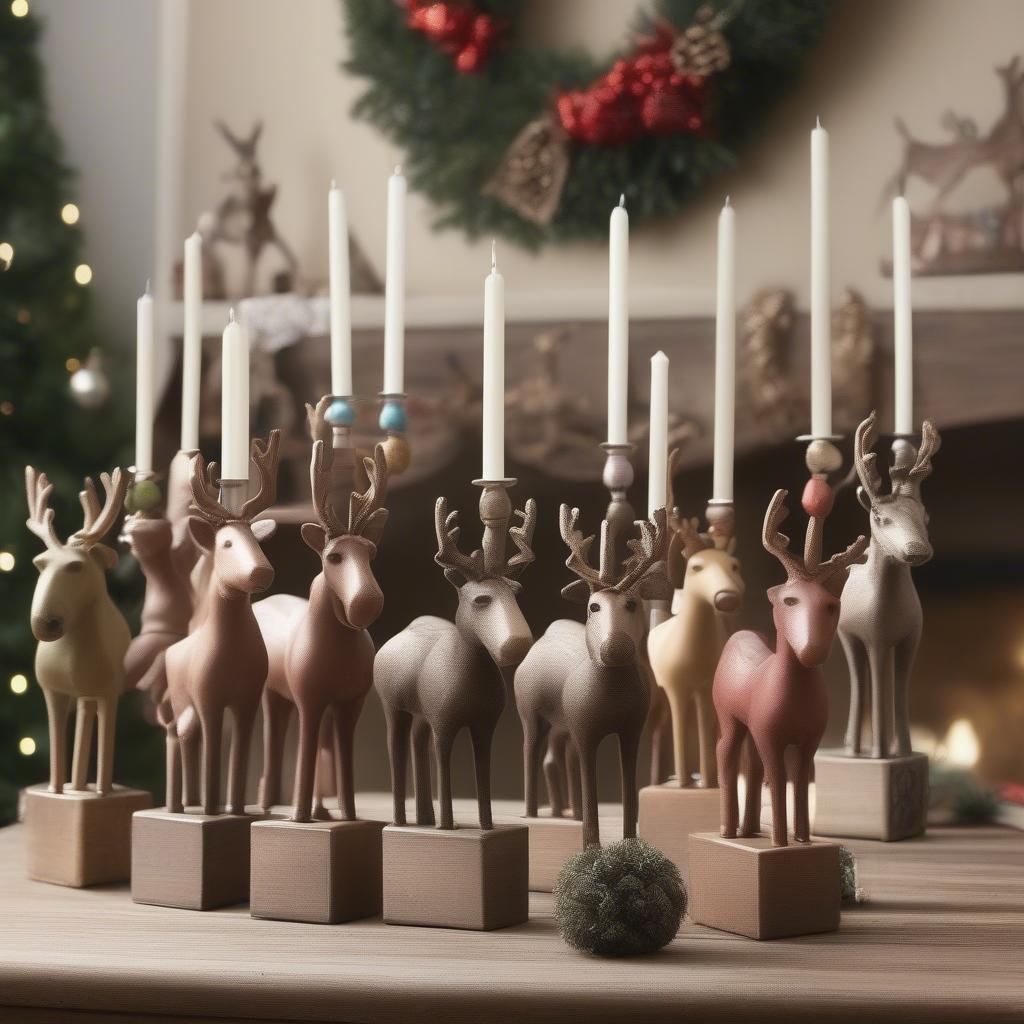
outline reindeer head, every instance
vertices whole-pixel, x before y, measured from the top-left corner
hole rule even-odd
[[[80,496],[84,518],[82,528],[68,538],[66,543],[60,541],[53,524],[54,512],[48,506],[53,487],[44,473],[38,473],[31,467],[26,467],[26,490],[29,509],[28,529],[44,541],[47,550],[33,560],[40,574],[33,598],[31,613],[31,628],[36,639],[42,642],[51,642],[59,639],[71,628],[82,611],[94,605],[98,592],[105,589],[105,572],[117,564],[117,552],[101,543],[120,513],[131,474],[115,469],[112,474],[100,474],[106,498],[101,509],[93,480],[86,478]]]
[[[843,552],[834,555],[825,563],[820,562],[821,535],[825,514],[810,516],[803,559],[789,550],[789,538],[779,531],[779,526],[789,513],[784,504],[788,491],[777,490],[766,512],[762,538],[765,549],[779,560],[788,573],[786,582],[768,589],[768,596],[773,608],[773,619],[778,634],[792,650],[805,669],[821,665],[828,657],[839,620],[839,599],[846,581],[850,565],[863,561],[868,542],[862,535]]]
[[[904,445],[889,472],[891,487],[890,494],[883,493],[876,454],[872,449],[877,440],[876,415],[874,411],[858,426],[855,437],[854,462],[861,484],[857,491],[858,499],[864,508],[869,511],[872,539],[886,557],[914,566],[925,564],[933,555],[928,536],[928,516],[920,496],[920,484],[932,472],[931,458],[939,449],[940,437],[932,423],[926,420],[922,427],[922,444],[917,452],[911,445]]]
[[[258,181],[260,174],[257,158],[257,147],[263,128],[262,120],[256,122],[248,137],[236,136],[222,120],[215,121],[217,129],[236,155],[238,163],[231,171],[224,175],[225,180],[238,179],[247,185]]]
[[[195,544],[212,559],[212,579],[229,595],[252,595],[266,590],[274,580],[274,571],[259,545],[273,534],[277,523],[269,519],[253,521],[254,517],[272,505],[275,499],[280,435],[275,429],[265,444],[256,438],[251,443],[251,459],[257,469],[259,484],[257,493],[246,501],[238,513],[232,513],[219,502],[215,462],[206,467],[200,453],[192,456],[190,482],[193,496],[188,521],[189,530]]]
[[[698,519],[681,517],[678,509],[673,509],[669,519],[670,538],[668,561],[670,576],[687,594],[691,594],[720,612],[729,613],[739,611],[746,588],[740,572],[740,564],[735,555],[736,537],[718,538],[700,532]]]
[[[580,510],[563,504],[560,509],[560,528],[562,537],[570,552],[565,565],[579,577],[561,590],[566,599],[587,602],[586,640],[590,656],[595,663],[613,667],[630,664],[641,649],[647,626],[642,600],[669,599],[673,589],[664,571],[667,547],[666,512],[664,508],[656,510],[651,520],[636,521],[640,537],[628,542],[632,553],[618,573],[614,571],[614,541],[608,520],[602,521],[599,569],[591,567],[588,555],[595,536],[584,537],[577,527]]]
[[[446,579],[458,589],[459,603],[455,621],[460,630],[478,638],[499,668],[510,668],[519,664],[528,652],[532,643],[532,633],[517,603],[517,596],[521,587],[516,577],[535,558],[531,546],[536,520],[536,505],[532,498],[526,502],[525,511],[514,511],[522,521],[518,526],[508,526],[508,520],[488,523],[484,534],[483,546],[467,556],[458,549],[459,530],[457,510],[448,514],[446,498],[438,498],[435,508],[435,524],[438,546],[435,561],[443,567]],[[505,548],[506,531],[518,551],[514,556],[506,559]]]
[[[388,518],[388,512],[384,505],[387,490],[388,474],[383,445],[376,444],[373,458],[363,458],[369,484],[365,493],[351,493],[347,522],[338,519],[330,499],[332,450],[329,442],[319,437],[314,443],[310,474],[314,506],[319,522],[302,524],[301,535],[306,544],[321,557],[324,577],[333,595],[333,609],[340,623],[355,629],[367,629],[379,616],[383,607],[383,595],[370,566]]]

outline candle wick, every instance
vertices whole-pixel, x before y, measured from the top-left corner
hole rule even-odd
[[[236,320],[236,317],[234,307],[229,308],[229,322],[233,324]]]
[[[821,130],[822,126],[820,116],[816,116],[816,128]]]
[[[619,207],[624,207],[625,205],[625,197],[624,193],[620,193]]]
[[[337,188],[337,183],[336,179],[332,177],[330,186],[331,190],[336,190]]]
[[[151,295],[151,281],[148,277],[146,281],[145,292],[146,297]]]
[[[491,267],[492,271],[496,271],[496,240],[492,238],[491,255]]]
[[[394,176],[401,176],[402,172],[402,168],[401,165],[396,165],[394,171]]]
[[[731,199],[730,195],[725,196],[724,206],[726,207],[730,207],[731,205]]]

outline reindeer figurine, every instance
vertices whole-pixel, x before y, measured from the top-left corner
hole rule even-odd
[[[233,721],[226,812],[238,815],[245,813],[245,784],[252,731],[268,671],[267,651],[251,603],[252,595],[268,589],[275,574],[259,545],[273,534],[276,524],[272,519],[255,519],[275,501],[280,435],[274,430],[265,444],[256,438],[250,451],[259,479],[257,492],[234,513],[217,499],[214,463],[207,469],[200,454],[192,455],[191,484],[193,499],[188,525],[194,542],[207,558],[211,570],[204,619],[189,635],[158,656],[140,685],[161,696],[157,715],[167,731],[167,811],[183,812],[181,744],[199,734],[202,745],[201,770],[201,802],[204,815],[217,815],[220,804],[220,763],[224,713],[230,709]]]
[[[844,551],[821,563],[821,546],[824,521],[833,506],[834,494],[823,475],[811,476],[801,502],[810,518],[803,559],[788,550],[789,539],[778,530],[786,514],[786,490],[777,490],[766,512],[762,538],[765,549],[779,560],[787,572],[786,582],[767,590],[777,634],[774,652],[765,637],[752,631],[737,631],[726,644],[714,679],[713,696],[721,733],[717,751],[722,803],[721,835],[726,838],[756,835],[760,830],[761,787],[766,775],[771,795],[773,846],[788,846],[787,829],[785,749],[795,745],[799,759],[794,780],[794,836],[797,842],[809,842],[808,786],[813,759],[827,723],[827,701],[821,667],[830,653],[839,619],[839,601],[850,565],[863,560],[868,541],[862,535]],[[752,743],[744,819],[740,826],[737,793],[737,775],[742,748],[748,735]]]
[[[873,448],[877,438],[877,419],[874,411],[856,429],[853,461],[859,478],[858,499],[870,515],[871,538],[866,564],[851,569],[839,623],[839,635],[849,666],[851,693],[845,752],[860,756],[862,715],[865,691],[871,685],[871,757],[905,756],[911,753],[908,707],[909,681],[922,629],[922,611],[910,570],[928,561],[933,554],[928,535],[928,516],[921,499],[920,486],[932,471],[931,457],[939,450],[940,436],[930,420],[923,423],[920,451],[905,441],[896,442],[897,459],[889,471],[891,491],[884,494]]]
[[[331,502],[332,448],[321,438],[314,442],[310,473],[314,508],[319,521],[302,525],[302,539],[321,558],[322,570],[311,583],[308,601],[291,595],[274,595],[253,606],[268,652],[270,669],[263,697],[264,727],[264,775],[260,801],[266,813],[279,799],[281,768],[286,730],[293,706],[299,715],[299,744],[291,820],[302,822],[312,818],[318,740],[327,711],[332,712],[339,807],[343,820],[355,820],[353,765],[354,731],[366,696],[373,683],[374,644],[367,630],[383,609],[383,595],[370,567],[388,519],[386,500],[388,473],[382,444],[376,445],[373,458],[363,459],[369,484],[365,493],[351,493],[347,520],[339,519]]]
[[[101,542],[119,516],[131,475],[119,469],[101,475],[105,498],[101,508],[93,481],[87,477],[80,499],[84,515],[83,526],[62,543],[56,532],[49,502],[53,487],[45,475],[27,466],[25,473],[29,513],[27,528],[44,542],[47,550],[33,559],[39,574],[31,609],[31,629],[38,643],[34,669],[46,702],[49,722],[50,762],[49,792],[64,793],[66,766],[66,725],[72,702],[76,701],[75,736],[72,763],[71,790],[85,791],[94,730],[98,738],[96,793],[102,797],[111,794],[117,701],[126,689],[124,659],[131,638],[127,623],[107,592],[105,572],[117,565],[118,553]]]
[[[537,774],[548,733],[562,746],[565,735],[578,758],[581,773],[583,845],[599,845],[596,763],[597,748],[605,735],[617,735],[622,769],[623,837],[635,837],[638,811],[636,773],[639,744],[650,703],[650,682],[640,660],[648,628],[643,600],[668,599],[673,591],[663,569],[667,551],[666,510],[658,509],[650,521],[638,521],[639,538],[629,542],[633,554],[618,573],[613,573],[613,534],[608,521],[602,522],[600,568],[594,569],[587,558],[594,536],[584,538],[577,526],[579,511],[563,504],[560,510],[561,535],[570,551],[566,566],[579,577],[561,591],[565,598],[587,602],[587,624],[557,619],[533,647],[515,674],[515,693],[524,733],[525,816],[537,817]]]
[[[406,771],[411,730],[413,738],[417,825],[434,825],[430,788],[428,740],[432,737],[437,766],[441,829],[453,829],[451,753],[456,734],[464,728],[470,729],[474,753],[480,829],[493,829],[490,793],[490,751],[493,733],[506,701],[504,673],[518,666],[530,648],[533,637],[517,602],[519,573],[535,558],[531,547],[537,507],[531,498],[517,514],[522,524],[509,527],[513,509],[503,486],[487,484],[481,499],[481,517],[485,525],[482,547],[467,556],[459,550],[458,512],[448,513],[446,498],[439,498],[434,509],[438,551],[434,558],[459,595],[454,623],[434,616],[421,616],[381,647],[374,664],[374,684],[383,704],[387,726],[396,825],[406,824],[405,799]],[[513,557],[506,557],[506,539],[511,539],[517,550]]]

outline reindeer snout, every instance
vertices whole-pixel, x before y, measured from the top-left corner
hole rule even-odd
[[[368,628],[379,616],[383,608],[383,595],[380,589],[376,587],[364,587],[351,602],[347,610],[347,616],[350,624],[353,628],[360,629]]]
[[[929,560],[932,556],[932,550],[931,546],[925,543],[917,541],[911,541],[906,544],[904,548],[904,556],[905,560],[909,565],[916,566],[923,564]]]
[[[269,565],[256,567],[250,572],[248,580],[248,591],[251,593],[259,593],[268,589],[273,582],[274,578],[274,569]]]
[[[514,636],[504,641],[500,649],[498,662],[500,666],[505,667],[515,666],[522,662],[531,648],[532,638],[528,636]]]
[[[33,616],[31,620],[31,627],[34,637],[41,642],[51,642],[61,638],[64,630],[63,618],[56,616],[47,616]]]
[[[631,662],[636,654],[636,645],[631,637],[625,634],[620,634],[610,637],[602,642],[600,649],[600,659],[603,664],[610,667],[625,665]]]
[[[741,603],[741,599],[739,594],[736,590],[725,589],[717,592],[714,596],[714,606],[717,611],[729,613],[737,611],[740,607]]]

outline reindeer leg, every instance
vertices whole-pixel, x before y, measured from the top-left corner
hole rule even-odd
[[[299,822],[311,821],[311,815],[315,762],[318,754],[318,741],[323,709],[299,706],[298,752],[296,764],[293,798],[292,820]]]
[[[554,819],[562,817],[565,809],[565,783],[567,782],[566,759],[567,738],[565,734],[556,735],[549,730],[548,739],[542,764],[551,815]],[[530,816],[529,809],[526,816]]]
[[[788,845],[786,790],[786,772],[784,751],[774,749],[767,743],[757,743],[757,750],[764,767],[765,774],[772,801],[772,845],[778,847]]]
[[[879,758],[888,756],[890,744],[890,728],[892,701],[893,650],[889,647],[884,648],[877,642],[868,647],[872,692],[872,758]]]
[[[574,735],[572,741],[578,751],[581,771],[582,799],[583,847],[600,845],[597,792],[597,741],[587,737],[578,737]]]
[[[794,781],[794,837],[797,843],[810,843],[809,805],[808,800],[809,783],[814,754],[817,744],[800,749],[796,773]]]
[[[850,699],[848,720],[845,738],[845,752],[852,756],[859,755],[861,748],[861,728],[863,713],[863,702],[865,683],[868,672],[867,658],[863,643],[851,634],[840,632],[839,637],[847,661],[850,684]]]
[[[60,794],[64,791],[66,767],[66,743],[67,721],[72,699],[69,695],[43,688],[44,696],[47,705],[50,749],[50,775],[49,792]]]
[[[698,726],[699,761],[702,788],[716,788],[718,783],[716,758],[714,753],[715,741],[715,718],[709,694],[698,691],[694,692]]]
[[[734,718],[729,717],[722,722],[722,731],[716,747],[719,780],[721,788],[721,836],[725,838],[736,838],[739,819],[737,781],[741,748],[746,734],[746,728]]]
[[[249,757],[258,704],[232,709],[232,721],[233,727],[230,750],[227,811],[231,814],[244,815],[246,811],[246,792]]]
[[[92,745],[92,739],[96,718],[96,701],[80,697],[77,701],[76,708],[75,733],[72,760],[72,773],[71,790],[82,791],[87,790],[87,777]]]
[[[179,728],[178,735],[181,748],[182,796],[185,806],[196,806],[200,804],[201,800],[200,782],[201,778],[201,734],[198,728],[182,730]]]
[[[333,787],[335,797],[339,795],[341,787],[341,755],[334,712],[330,707],[322,717],[318,745],[317,756],[315,761],[312,815],[313,819],[319,821],[331,821],[331,815],[325,804],[325,800],[330,794]]]
[[[680,693],[668,693],[668,700],[671,716],[674,760],[674,771],[677,785],[684,788],[689,781],[688,777],[686,755],[686,733],[690,700],[689,690],[684,690]]]
[[[662,764],[665,733],[668,726],[668,705],[664,690],[659,685],[652,685],[651,690],[651,704],[647,726],[650,737],[650,785],[659,785],[663,781]]]
[[[202,742],[201,767],[202,771],[201,788],[201,806],[205,815],[217,815],[220,799],[221,753],[223,730],[223,711],[219,707],[211,710],[198,710]]]
[[[582,784],[582,774],[578,749],[570,736],[565,741],[565,774],[566,784],[572,816],[575,820],[582,821],[583,815]]]
[[[96,701],[97,723],[97,772],[96,791],[98,795],[108,795],[112,790],[113,763],[115,739],[116,714],[118,698],[114,697]]]
[[[166,778],[166,810],[171,813],[183,813],[184,809],[182,798],[182,763],[181,744],[177,734],[176,727],[173,720],[166,726],[165,736]]]
[[[389,709],[386,703],[384,707],[385,713],[393,797],[393,821],[395,825],[402,826],[406,825],[406,810],[405,806],[406,780],[410,729],[412,722],[411,716],[405,712]]]
[[[623,838],[635,838],[637,830],[638,807],[637,768],[640,738],[642,727],[621,732],[618,737],[619,741],[620,767],[623,816]]]
[[[412,728],[413,762],[413,778],[416,806],[416,824],[424,826],[435,826],[435,819],[432,792],[430,760],[430,750],[432,735],[429,723],[423,718],[414,721]]]
[[[548,730],[536,714],[528,713],[522,716],[523,738],[524,804],[524,815],[529,818],[538,818],[538,796],[537,792],[538,772],[545,738]],[[547,773],[547,758],[551,756],[550,745],[544,759],[545,773]],[[552,801],[552,813],[554,816],[554,805]],[[548,785],[549,795],[552,787]]]
[[[745,767],[746,787],[744,813],[740,834],[745,837],[758,836],[761,831],[761,815],[762,789],[764,781],[764,767],[752,738],[748,733],[741,753],[745,753]]]
[[[471,728],[471,737],[474,759],[480,829],[493,829],[491,798],[491,751],[495,720],[477,724]]]
[[[455,829],[452,802],[451,767],[451,755],[454,738],[450,733],[439,733],[435,727],[433,733],[435,757],[437,763],[440,817],[440,823],[438,827],[442,829]],[[478,800],[480,795],[478,790]]]
[[[290,701],[266,687],[262,697],[263,723],[263,771],[260,783],[259,803],[263,813],[269,813],[274,805],[280,804],[282,767],[287,730],[292,705]]]
[[[917,630],[897,644],[894,653],[894,716],[895,720],[893,753],[897,756],[908,756],[912,750],[909,717],[909,682],[916,656],[921,631]]]
[[[357,818],[355,805],[354,784],[354,747],[355,729],[364,699],[360,698],[349,702],[336,704],[333,710],[338,798],[341,820],[353,821]]]

